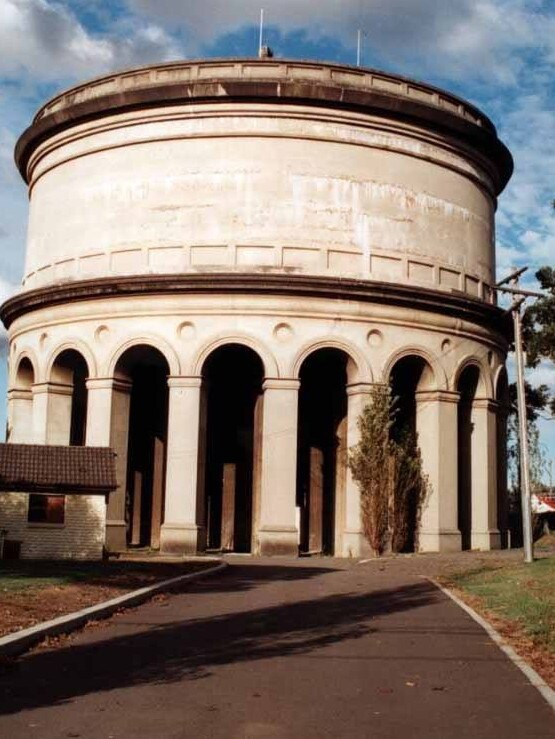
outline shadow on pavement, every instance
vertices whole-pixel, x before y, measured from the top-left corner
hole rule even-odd
[[[427,582],[371,592],[342,594],[192,620],[180,620],[92,643],[70,645],[50,652],[34,653],[17,663],[0,677],[0,713],[7,714],[41,706],[60,705],[78,696],[145,684],[161,684],[184,680],[195,680],[210,677],[211,669],[221,665],[310,653],[332,644],[358,639],[375,630],[370,625],[372,617],[410,610],[437,601],[437,590]],[[243,573],[234,572],[233,578],[222,577],[220,581],[206,582],[202,586],[213,591],[252,587],[258,579],[269,579],[268,568],[246,567]],[[318,568],[293,568],[292,577],[318,575]]]

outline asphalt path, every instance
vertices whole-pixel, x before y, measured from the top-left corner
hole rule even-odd
[[[114,616],[109,622],[87,629],[55,649],[35,652],[0,670],[0,735],[1,739],[80,737],[87,739],[197,738],[326,737],[511,739],[555,737],[554,712],[521,673],[466,613],[423,577],[414,565],[407,567],[401,562],[360,564],[336,560],[253,560],[236,558],[226,570],[176,593]]]

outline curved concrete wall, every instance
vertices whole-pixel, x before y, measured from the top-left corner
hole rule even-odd
[[[494,216],[496,192],[492,162],[443,126],[431,125],[423,117],[392,114],[386,110],[335,104],[328,90],[318,104],[307,104],[304,93],[295,101],[272,100],[255,90],[247,101],[177,101],[169,105],[145,104],[64,125],[33,147],[26,167],[31,192],[29,231],[24,288],[34,288],[61,281],[105,276],[206,270],[237,271],[269,270],[334,275],[417,284],[445,290],[460,290],[489,301],[494,269]],[[73,104],[61,97],[40,114],[58,115]],[[246,73],[231,63],[220,65],[242,79]],[[323,65],[314,68],[318,84],[331,67]],[[469,118],[468,111],[460,106],[451,113]],[[473,119],[472,126],[485,126],[488,119]]]

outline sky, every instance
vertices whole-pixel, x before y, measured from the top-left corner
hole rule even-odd
[[[504,276],[513,266],[530,266],[523,284],[535,289],[534,272],[541,266],[555,264],[555,0],[201,0],[0,0],[0,302],[16,291],[22,276],[26,233],[27,191],[12,161],[15,142],[41,104],[66,86],[119,69],[174,59],[257,55],[260,8],[264,7],[266,23],[265,40],[279,57],[356,63],[357,28],[363,32],[362,63],[444,87],[476,104],[493,120],[515,159],[515,174],[500,199],[497,217],[497,253],[498,277]],[[555,461],[555,420],[541,419],[539,428],[547,456]],[[533,383],[547,383],[555,394],[555,366],[544,362],[526,376]],[[5,396],[5,332],[1,336],[0,398]],[[0,401],[0,428],[4,429],[4,405]]]

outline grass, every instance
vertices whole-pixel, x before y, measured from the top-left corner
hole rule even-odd
[[[4,562],[0,562],[0,592],[13,592],[55,586],[62,586],[94,579],[105,574],[100,566],[87,563],[48,563]]]
[[[51,561],[0,561],[0,636],[55,618],[110,599],[123,593],[173,577],[206,568],[211,563],[202,561],[188,562],[168,562],[111,560],[100,562]]]
[[[507,621],[513,622],[536,645],[555,653],[555,556],[537,560],[530,564],[516,564],[512,563],[493,569],[486,568],[476,571],[453,576],[450,582],[458,589],[477,599],[486,610]]]
[[[194,564],[182,565],[159,563],[113,561],[93,562],[59,561],[0,561],[0,593],[12,593],[49,587],[60,587],[76,584],[88,584],[129,587],[135,584],[139,586],[145,581],[161,579],[179,574],[186,568],[195,568]]]

